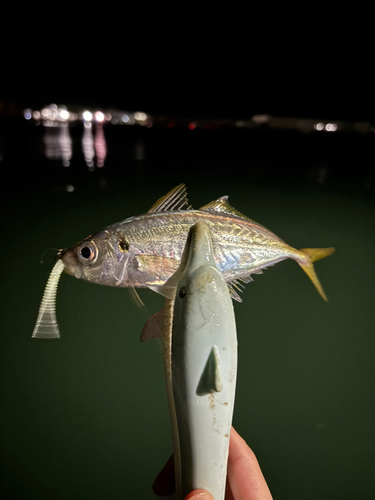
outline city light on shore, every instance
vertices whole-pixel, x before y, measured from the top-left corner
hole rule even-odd
[[[189,117],[167,116],[158,116],[142,111],[133,111],[113,109],[69,109],[64,105],[57,105],[53,103],[40,109],[25,108],[23,112],[24,119],[30,121],[50,127],[82,123],[86,126],[93,125],[139,126],[149,128],[154,127],[169,128],[180,128],[190,130],[198,129],[208,131],[216,131],[220,129],[239,129],[252,130],[256,129],[267,130],[293,130],[303,133],[339,133],[352,132],[362,134],[374,134],[375,126],[367,122],[349,122],[334,120],[319,120],[307,117],[274,116],[266,114],[255,114],[247,118],[235,119],[218,119]]]

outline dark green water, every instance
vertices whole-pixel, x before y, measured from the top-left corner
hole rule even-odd
[[[144,321],[163,306],[163,299],[150,291],[140,292],[148,310],[139,310],[129,291],[89,285],[63,274],[56,300],[61,339],[55,342],[31,339],[41,297],[53,263],[53,250],[39,263],[45,249],[66,247],[113,222],[144,212],[161,196],[178,183],[185,182],[194,208],[227,193],[235,208],[262,223],[296,248],[335,246],[338,252],[315,266],[330,302],[325,304],[297,264],[289,260],[271,268],[248,285],[241,304],[235,304],[239,346],[239,366],[234,425],[255,451],[275,500],[375,499],[375,371],[374,367],[375,271],[374,138],[348,136],[320,138],[295,134],[197,132],[195,136],[171,131],[106,129],[108,154],[104,168],[88,172],[78,145],[69,168],[43,158],[43,129],[14,123],[11,128],[3,127],[3,197],[1,247],[1,463],[1,497],[9,499],[152,499],[151,484],[172,450],[160,344],[152,342],[142,345],[139,340]],[[81,130],[71,131],[78,138]]]

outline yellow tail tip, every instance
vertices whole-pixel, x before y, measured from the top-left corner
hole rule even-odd
[[[321,296],[325,301],[328,301],[327,297],[319,280],[316,274],[314,269],[313,262],[329,256],[334,253],[335,250],[332,246],[327,248],[304,248],[299,250],[306,256],[304,262],[299,262],[300,266],[305,272],[313,283],[315,287]]]
[[[308,256],[312,263],[323,258],[327,257],[331,255],[335,252],[335,248],[333,247],[330,247],[326,248],[304,248],[300,249],[304,254]]]

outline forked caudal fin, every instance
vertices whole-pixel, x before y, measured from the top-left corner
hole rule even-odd
[[[313,283],[319,293],[324,300],[328,301],[324,291],[320,282],[316,274],[314,269],[313,262],[329,256],[336,250],[332,247],[327,248],[304,248],[299,250],[304,253],[306,257],[305,262],[297,261],[301,267],[305,272]]]

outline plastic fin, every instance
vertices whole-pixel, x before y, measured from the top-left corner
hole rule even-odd
[[[167,211],[176,210],[188,210],[192,208],[188,203],[186,187],[183,183],[174,188],[168,193],[162,197],[149,209],[147,213],[151,213]]]
[[[142,343],[151,340],[155,338],[163,338],[164,318],[164,308],[162,310],[156,313],[150,318],[148,320],[145,324],[142,330],[140,339]]]
[[[33,331],[32,338],[60,338],[60,335],[56,317],[56,296],[58,284],[60,276],[65,266],[60,258],[56,263],[52,270],[46,285],[35,327]]]
[[[215,344],[212,348],[203,371],[200,379],[198,385],[196,393],[199,396],[203,396],[210,393],[215,392],[221,392],[223,385],[220,363],[219,351]]]

